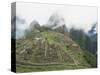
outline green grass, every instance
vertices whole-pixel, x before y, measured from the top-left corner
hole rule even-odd
[[[33,39],[28,39],[30,38],[27,39],[27,38],[23,40],[17,40],[17,47],[16,45],[17,51],[16,51],[17,53],[16,57],[18,62],[19,60],[20,62],[22,61],[23,63],[20,63],[16,62],[16,68],[17,72],[29,72],[44,71],[60,70],[71,69],[79,69],[88,68],[92,67],[90,65],[84,57],[84,53],[78,45],[72,40],[67,36],[64,36],[63,34],[52,31],[44,31],[46,32],[42,32],[38,34],[37,33],[35,37],[40,36],[43,38],[47,38],[47,42],[50,44],[52,44],[58,47],[54,48],[52,48],[52,50],[48,51],[50,50],[47,50],[47,54],[46,58],[44,55],[44,51],[46,50],[42,49],[37,50],[33,45],[34,40],[32,40],[35,39],[31,37],[33,36],[29,36]],[[23,55],[18,54],[22,50],[25,48],[27,48],[28,47],[33,47],[31,48],[33,52],[31,55],[28,56],[27,54],[23,57],[27,57],[28,59],[29,60],[24,60],[22,56]],[[51,51],[52,55],[50,55],[51,58],[52,56],[52,61],[49,57],[48,59],[49,55],[49,53]],[[35,63],[46,64],[44,65],[34,65],[34,63]],[[56,62],[56,64],[49,64],[53,62]],[[73,44],[76,45],[78,46],[73,46]],[[49,63],[47,66],[46,63]],[[28,63],[29,62],[31,63]]]
[[[79,66],[77,66],[73,64],[68,64],[64,63],[66,64],[61,64],[47,65],[40,65],[42,66],[38,65],[40,66],[35,65],[37,66],[33,65],[35,66],[27,65],[23,65],[17,64],[16,70],[18,71],[16,72],[34,72],[45,71],[49,71],[60,70],[64,70],[77,69],[82,69],[80,68],[84,69],[89,67]]]

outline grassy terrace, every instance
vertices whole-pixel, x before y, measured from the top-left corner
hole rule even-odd
[[[48,55],[44,56],[44,51],[46,50],[42,49],[36,49],[34,45],[33,47],[34,40],[35,42],[34,38],[22,40],[21,42],[21,40],[17,40],[17,47],[16,45],[17,50],[16,53],[17,51],[16,59],[17,57],[16,64],[16,68],[17,72],[27,72],[46,71],[59,70],[70,69],[78,69],[78,68],[80,69],[87,68],[91,67],[90,64],[89,65],[83,56],[84,54],[83,52],[77,44],[71,39],[67,36],[64,36],[63,34],[52,31],[48,31],[44,32],[41,32],[40,35],[42,38],[47,38],[47,42],[52,45],[54,46],[52,47],[50,51],[48,48],[47,53],[47,54]],[[21,51],[25,48],[27,48],[30,47],[32,51],[32,54],[30,55],[27,54],[23,57],[27,57],[28,59],[29,60],[24,60],[21,54],[20,55]],[[39,36],[39,34],[37,34],[34,36]],[[34,35],[30,36],[31,37]],[[36,46],[38,46],[37,44]]]
[[[17,64],[16,70],[18,71],[16,72],[34,72],[43,71],[47,71],[60,70],[64,70],[77,69],[83,69],[88,68],[90,67],[82,66],[77,66],[74,64],[68,64],[65,63],[61,64],[56,64],[42,65],[35,65],[29,64],[31,65],[27,64],[23,65],[21,64]]]

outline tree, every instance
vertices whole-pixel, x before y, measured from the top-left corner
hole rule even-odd
[[[93,24],[91,28],[88,32],[88,37],[90,38],[91,44],[90,45],[90,49],[89,49],[92,53],[96,55],[97,51],[97,31],[96,30],[97,22]]]
[[[86,36],[83,30],[79,29],[81,30],[77,30],[73,28],[71,28],[70,31],[70,37],[79,44],[82,49],[85,49],[85,45],[86,43],[85,44]]]

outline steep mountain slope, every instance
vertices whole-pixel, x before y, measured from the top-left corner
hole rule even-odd
[[[97,21],[96,24],[95,22],[89,31],[88,31],[87,35],[89,38],[91,43],[89,48],[92,54],[93,53],[95,55],[97,55],[97,35],[98,35],[96,26],[98,25]]]
[[[65,23],[64,19],[60,13],[53,13],[50,17],[46,25],[46,26],[50,28],[55,29],[64,25],[65,25]]]
[[[33,27],[33,30],[28,32],[25,37],[26,38],[23,38],[17,39],[16,46],[16,59],[17,71],[19,72],[36,71],[54,70],[64,69],[68,69],[83,68],[88,68],[92,66],[86,61],[86,59],[84,57],[85,54],[84,53],[80,47],[81,46],[79,46],[70,38],[69,37],[69,36],[63,34],[52,30],[49,30],[45,28],[44,32],[39,30],[43,27],[41,27],[38,29],[35,28],[35,31]]]
[[[67,26],[63,17],[61,14],[56,12],[57,13],[53,13],[50,17],[46,25],[44,26],[47,27],[57,32],[65,34],[65,33],[68,34],[68,31]]]

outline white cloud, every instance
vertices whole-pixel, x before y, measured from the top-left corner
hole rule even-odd
[[[53,13],[57,12],[62,13],[60,14],[64,17],[67,27],[70,28],[73,26],[76,28],[81,28],[85,30],[86,32],[89,28],[90,30],[91,24],[94,24],[92,23],[97,22],[97,8],[95,7],[86,6],[82,6],[66,5],[59,5],[49,4],[51,5],[47,4],[30,3],[26,3],[20,2],[22,3],[18,2],[16,8],[17,6],[16,11],[16,15],[22,17],[24,20],[25,18],[25,20],[28,26],[33,20],[37,20],[41,25],[46,24],[49,18]]]

